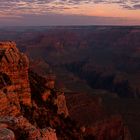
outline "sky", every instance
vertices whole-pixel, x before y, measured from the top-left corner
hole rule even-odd
[[[32,26],[63,25],[140,25],[140,0],[0,0],[0,26]]]

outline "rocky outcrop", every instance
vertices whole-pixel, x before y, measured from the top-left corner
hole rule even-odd
[[[24,112],[26,119],[27,117],[29,121],[41,128],[45,128],[48,126],[56,130],[56,133],[59,140],[64,140],[62,139],[70,140],[74,139],[79,140],[81,140],[81,133],[79,129],[79,128],[74,121],[73,122],[69,116],[69,115],[66,103],[65,95],[64,94],[61,90],[54,88],[51,86],[46,85],[46,83],[49,83],[50,78],[42,77],[32,71],[29,71],[29,76],[31,89],[32,95],[33,104],[32,108],[23,108],[23,112]],[[55,84],[55,80],[54,82],[54,86]],[[51,76],[53,75],[51,74],[50,74]]]
[[[38,140],[36,139],[45,140],[57,140],[56,134],[55,130],[49,127],[49,126],[42,129],[36,128],[39,126],[32,125],[23,115],[25,114],[22,111],[23,106],[29,108],[31,108],[33,104],[32,105],[31,96],[32,96],[28,77],[29,61],[25,54],[20,53],[16,47],[16,44],[13,42],[0,42],[0,103],[1,101],[0,108],[0,140],[6,140],[4,139],[11,140],[21,139],[34,140]],[[46,97],[47,90],[54,88],[54,82],[52,78],[48,77],[47,82],[46,91],[43,96],[43,92],[42,94],[42,99],[47,100],[47,99],[48,94]]]
[[[65,98],[64,93],[58,91],[60,90],[55,89],[55,75],[52,73],[48,73],[44,78],[32,72],[29,72],[29,63],[28,59],[24,54],[20,53],[16,46],[15,42],[1,42],[0,45],[0,103],[1,101],[0,108],[0,140],[19,140],[57,140],[57,137],[62,138],[63,136],[69,139],[73,139],[67,137],[78,137],[71,131],[76,131],[79,133],[69,122],[65,123],[68,116],[68,111]],[[74,129],[68,132],[67,131],[71,129],[69,128]]]
[[[2,91],[0,91],[0,103],[1,101],[0,108],[0,116],[4,116],[7,115],[11,116],[15,116],[19,114],[20,114],[20,108],[19,99],[17,95],[18,94],[16,94],[13,92],[8,92],[8,94],[6,94]]]
[[[1,135],[3,134],[3,138],[4,136],[5,138],[9,136],[11,139],[9,140],[14,140],[14,136],[15,137],[13,131],[17,132],[18,130],[18,133],[16,133],[16,136],[18,139],[23,138],[29,140],[35,140],[39,139],[48,140],[57,140],[57,139],[56,135],[55,130],[54,130],[50,128],[46,128],[41,130],[42,129],[38,129],[30,123],[27,119],[22,116],[18,116],[20,117],[6,117],[0,118],[0,123],[3,124],[3,129],[1,129],[1,132],[3,132]],[[12,131],[10,130],[14,130]],[[7,129],[8,128],[10,129]]]
[[[16,100],[19,100],[19,103],[27,105],[31,105],[31,98],[29,82],[28,77],[29,61],[25,54],[20,53],[18,49],[16,48],[16,44],[13,42],[0,42],[0,50],[1,54],[0,65],[0,88],[1,92],[5,93],[9,102],[13,102],[10,100],[14,100],[16,97]],[[12,93],[15,94],[13,97],[11,95]],[[7,97],[10,96],[12,97]]]
[[[54,104],[52,105],[56,106],[57,110],[57,114],[61,115],[65,115],[63,116],[68,117],[69,115],[65,97],[64,92],[63,92],[60,90],[55,88],[55,75],[51,73],[46,76],[47,77],[42,77],[33,72],[31,72],[30,75],[31,84],[31,88],[32,92],[33,92],[33,96],[36,96],[34,94],[38,92],[38,96],[40,96],[35,99],[38,100],[40,98],[44,103],[49,103],[47,102]],[[41,88],[38,90],[38,83]]]
[[[56,104],[58,108],[57,113],[61,115],[62,114],[66,117],[70,116],[69,115],[68,109],[66,104],[66,100],[63,92],[57,92],[58,96],[57,94],[57,97],[55,101],[55,105]]]

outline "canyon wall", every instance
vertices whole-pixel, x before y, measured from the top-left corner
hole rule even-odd
[[[19,52],[20,51],[16,48],[16,44],[13,42],[0,42],[0,104],[0,140],[4,140],[7,139],[12,140],[19,139],[24,138],[22,139],[34,140],[38,139],[47,140],[57,140],[56,133],[54,132],[56,131],[51,128],[38,129],[37,127],[33,125],[24,117],[22,116],[24,115],[21,110],[22,106],[31,107],[32,107],[31,96],[31,92],[28,75],[29,65],[29,61],[26,55]]]
[[[55,88],[55,82],[56,78],[53,73],[49,73],[44,77],[40,76],[29,69],[29,61],[26,55],[20,53],[16,46],[15,42],[0,42],[0,140],[7,140],[5,139],[14,140],[58,140],[88,140],[92,134],[92,140],[119,140],[130,140],[130,137],[127,135],[128,131],[124,125],[122,118],[118,117],[105,119],[105,117],[100,123],[94,122],[92,127],[88,128],[87,126],[80,127],[76,122],[72,120],[68,110],[64,92],[59,89]],[[83,104],[86,110],[79,111],[79,116],[80,116],[88,121],[89,116],[86,116],[91,114],[85,114],[85,118],[82,116],[83,112],[90,111],[94,116],[98,117],[104,115],[102,108],[101,99],[96,98],[98,99],[94,104],[92,99],[91,101],[93,106],[89,106],[89,100],[85,100],[87,97],[84,98],[83,94],[81,98],[78,94],[77,99],[73,96],[72,97],[75,101],[71,100],[72,105],[71,108],[71,112],[73,112],[72,110],[81,109]],[[83,99],[88,102],[83,102],[82,98]],[[80,118],[76,117],[77,121]],[[78,110],[74,113],[78,113]]]

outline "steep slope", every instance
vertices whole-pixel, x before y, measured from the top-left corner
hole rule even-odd
[[[1,103],[0,110],[0,140],[4,140],[8,138],[13,140],[16,139],[23,139],[21,140],[27,139],[29,140],[34,139],[55,140],[60,139],[64,137],[67,139],[80,139],[80,133],[76,127],[70,122],[72,122],[68,117],[68,112],[65,97],[63,93],[59,90],[55,90],[54,86],[55,80],[55,76],[50,74],[45,78],[39,77],[36,73],[30,72],[28,78],[28,71],[29,67],[27,58],[17,50],[15,43],[11,42],[0,42],[0,49],[6,53],[1,53],[0,85],[1,89],[0,90],[0,99]],[[30,83],[28,82],[30,78]],[[75,134],[73,133],[75,130]],[[57,132],[57,137],[56,135]]]

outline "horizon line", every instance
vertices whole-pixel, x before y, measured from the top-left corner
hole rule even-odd
[[[127,25],[121,24],[115,25],[117,24],[103,24],[105,25],[101,24],[97,25],[95,23],[95,25],[93,24],[89,25],[91,24],[87,25],[80,24],[82,25],[74,24],[72,25],[0,25],[0,27],[78,27],[82,26],[83,27],[93,26],[97,26],[106,27],[104,26],[109,27],[109,26],[112,27],[110,26],[115,27],[140,27],[140,24],[136,25],[138,24],[134,25],[133,24],[131,25]]]

